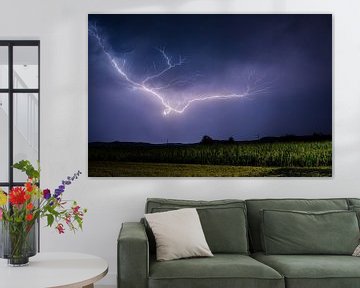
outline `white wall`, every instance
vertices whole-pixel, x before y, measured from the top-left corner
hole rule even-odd
[[[197,199],[285,197],[359,197],[360,177],[360,83],[359,79],[360,55],[360,40],[359,36],[360,18],[360,2],[356,0],[286,0],[282,1],[258,0],[218,1],[184,0],[51,0],[0,0],[0,39],[41,39],[41,157],[43,186],[54,187],[65,176],[80,168],[84,173],[80,180],[71,187],[66,195],[77,200],[89,209],[83,233],[79,233],[75,236],[70,233],[62,237],[47,229],[42,229],[42,251],[76,251],[96,254],[105,258],[110,264],[109,276],[102,283],[115,284],[116,274],[116,240],[121,223],[125,221],[137,221],[143,213],[146,197],[188,198]],[[330,179],[257,179],[253,178],[225,179],[181,179],[141,178],[109,179],[87,178],[87,13],[274,13],[334,13],[334,69],[333,124],[334,140],[334,176]]]

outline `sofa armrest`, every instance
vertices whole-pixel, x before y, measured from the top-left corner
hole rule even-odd
[[[148,240],[144,225],[140,223],[136,223],[123,223],[120,232],[117,243],[118,259],[118,266],[117,270],[118,276],[118,288],[146,288],[148,285],[149,263],[149,247]]]

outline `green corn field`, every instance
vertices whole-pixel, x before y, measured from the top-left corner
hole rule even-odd
[[[152,163],[160,163],[214,165],[246,166],[265,167],[328,167],[332,166],[332,141],[279,142],[263,143],[255,142],[217,143],[207,145],[203,144],[170,144],[156,145],[136,143],[121,143],[117,145],[101,145],[95,146],[89,145],[89,161],[133,162]]]

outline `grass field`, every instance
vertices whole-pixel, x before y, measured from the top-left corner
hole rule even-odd
[[[332,176],[332,141],[295,141],[293,142],[272,142],[268,143],[254,142],[216,143],[210,145],[198,144],[184,144],[156,145],[140,143],[103,143],[89,144],[89,177],[124,177],[139,176],[148,177],[155,176],[159,177],[204,176],[212,177],[216,176],[233,177],[327,177]]]
[[[93,162],[89,162],[89,177],[134,177],[138,176],[145,177],[331,177],[331,167],[318,167],[314,168],[300,167],[263,167],[241,166],[217,165],[182,164],[155,163],[126,162],[95,161]]]

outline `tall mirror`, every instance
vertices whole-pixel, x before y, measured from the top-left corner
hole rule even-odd
[[[23,185],[26,180],[26,175],[12,168],[13,163],[24,159],[30,160],[35,167],[39,158],[39,115],[40,79],[40,67],[39,63],[40,57],[40,41],[8,41],[0,40],[0,185],[3,190],[8,190],[15,186]]]

